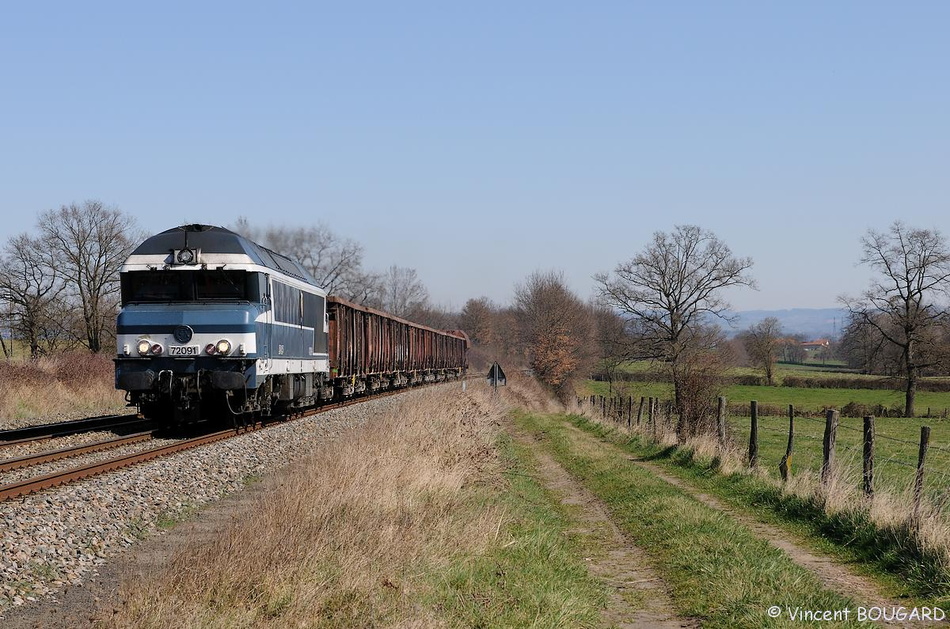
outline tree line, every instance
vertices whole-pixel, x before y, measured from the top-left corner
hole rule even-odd
[[[626,362],[648,360],[672,383],[677,435],[681,440],[714,429],[715,401],[724,386],[726,369],[736,362],[736,344],[727,340],[722,328],[732,320],[722,292],[733,287],[755,288],[751,259],[733,255],[728,245],[709,230],[693,225],[682,225],[668,232],[656,232],[644,249],[609,272],[595,276],[597,297],[586,305],[565,289],[557,275],[537,274],[517,290],[514,307],[494,310],[484,301],[466,303],[465,322],[477,344],[489,345],[499,338],[504,346],[515,347],[538,377],[560,392],[566,391],[573,377],[593,360],[608,375]],[[938,230],[913,228],[897,220],[884,232],[869,230],[861,239],[861,262],[873,272],[870,286],[859,296],[840,296],[850,315],[839,348],[852,364],[857,362],[865,373],[885,373],[901,380],[905,394],[904,416],[916,415],[915,396],[923,374],[946,374],[950,363],[950,312],[945,301],[950,284],[950,249]],[[738,336],[739,344],[755,364],[761,365],[767,382],[772,383],[774,364],[781,358],[800,361],[803,348],[785,334],[774,317],[753,325]],[[504,342],[519,331],[521,336]]]
[[[136,226],[135,218],[117,208],[94,199],[39,213],[34,233],[23,233],[9,238],[0,253],[0,349],[6,359],[13,355],[15,338],[25,346],[30,358],[83,348],[94,353],[114,350],[115,323],[120,303],[119,268],[135,247],[148,236]],[[231,229],[269,248],[296,258],[330,293],[401,316],[437,326],[447,323],[448,315],[430,304],[428,291],[414,269],[393,265],[382,272],[370,272],[363,267],[363,247],[359,243],[338,236],[324,224],[302,228],[253,226],[244,218],[238,218]]]
[[[851,368],[863,373],[886,376],[903,381],[904,415],[910,418],[916,414],[916,396],[922,376],[947,375],[950,368],[950,312],[946,301],[950,287],[950,250],[944,237],[938,230],[913,228],[898,220],[883,232],[869,230],[861,239],[861,263],[873,271],[869,288],[857,296],[842,295],[839,299],[848,311],[848,320],[833,352]],[[762,368],[770,384],[772,379],[772,369],[784,339],[780,326],[776,319],[766,319],[740,335],[751,359]]]
[[[119,301],[118,270],[140,237],[132,217],[99,201],[87,201],[81,204],[75,203],[39,213],[35,234],[23,233],[9,239],[0,256],[0,299],[3,327],[0,331],[0,347],[8,359],[13,351],[12,338],[20,339],[34,359],[42,354],[84,347],[93,352],[101,352],[111,341]]]
[[[364,268],[362,244],[340,236],[323,223],[310,227],[258,226],[241,217],[230,229],[299,261],[330,293],[438,328],[466,330],[474,344],[472,356],[477,367],[499,359],[530,370],[554,391],[567,399],[574,394],[574,383],[597,368],[609,373],[631,360],[651,360],[672,382],[678,434],[682,439],[707,430],[725,369],[735,362],[735,349],[722,330],[731,320],[723,292],[734,287],[755,288],[751,258],[735,256],[725,242],[708,229],[682,224],[667,232],[657,231],[643,249],[608,273],[595,275],[596,295],[586,302],[570,290],[560,271],[538,271],[515,285],[513,303],[499,306],[484,297],[469,299],[459,313],[433,304],[415,269],[393,265],[381,273]],[[78,348],[96,352],[114,348],[114,325],[119,304],[118,271],[123,261],[145,236],[128,213],[94,200],[39,213],[35,233],[10,237],[0,255],[0,301],[3,330],[0,345],[9,358],[14,337],[26,345],[31,357]],[[950,363],[950,318],[945,299],[950,288],[950,248],[937,230],[910,228],[898,220],[885,232],[868,231],[862,238],[862,263],[874,272],[874,280],[862,295],[840,297],[851,315],[839,345],[844,356],[863,371],[900,377],[905,386],[905,415],[913,417],[920,376],[945,372]],[[767,382],[772,382],[774,362],[796,351],[776,319],[765,319],[738,336],[750,360],[761,366]]]

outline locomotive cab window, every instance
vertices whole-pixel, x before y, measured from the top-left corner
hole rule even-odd
[[[121,279],[122,301],[124,305],[130,303],[150,303],[176,301],[180,302],[199,301],[260,301],[261,285],[260,274],[241,271],[221,270],[175,271],[156,270],[130,272],[122,274]]]

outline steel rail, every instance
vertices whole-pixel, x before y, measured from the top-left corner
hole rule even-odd
[[[0,472],[5,472],[55,461],[75,457],[80,455],[112,449],[126,445],[147,441],[153,438],[154,433],[150,431],[117,438],[89,443],[56,450],[52,450],[0,461]]]
[[[113,415],[24,427],[5,430],[0,430],[0,446],[16,445],[28,442],[55,438],[84,432],[103,431],[142,423],[146,423],[150,421],[135,415]]]
[[[101,462],[73,468],[0,486],[0,502],[20,497],[47,489],[67,484],[155,459],[269,427],[285,423],[294,419],[308,417],[348,406],[405,392],[415,387],[382,391],[370,396],[360,396],[295,413],[289,420],[277,422],[256,422],[240,428],[221,431],[133,454],[123,456]]]
[[[49,488],[55,487],[158,458],[232,437],[242,433],[237,433],[233,430],[226,430],[149,450],[116,458],[101,462],[69,469],[0,486],[0,501],[8,500]]]

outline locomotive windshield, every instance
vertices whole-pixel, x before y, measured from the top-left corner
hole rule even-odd
[[[163,270],[130,272],[121,275],[122,301],[124,305],[130,303],[214,301],[261,301],[261,290],[262,282],[259,273],[249,273],[245,271],[223,270],[169,271]]]

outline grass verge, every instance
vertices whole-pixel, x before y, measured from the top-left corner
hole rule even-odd
[[[950,604],[950,566],[945,553],[934,545],[924,544],[909,522],[910,505],[886,494],[881,496],[875,511],[890,509],[898,513],[878,515],[881,522],[874,522],[872,511],[856,507],[851,496],[829,496],[814,489],[818,478],[796,483],[801,486],[786,490],[773,479],[758,474],[738,473],[720,474],[718,460],[698,455],[690,448],[667,448],[641,443],[630,448],[657,461],[670,463],[669,468],[702,489],[728,502],[733,506],[772,523],[789,525],[815,547],[845,562],[859,564],[861,572],[875,578],[893,595],[947,608]],[[854,493],[839,485],[831,492]],[[836,501],[845,504],[829,505]]]
[[[605,592],[588,574],[576,547],[564,533],[566,518],[555,501],[534,481],[527,454],[502,437],[498,428],[506,409],[483,387],[469,386],[468,391],[419,392],[393,399],[391,410],[315,449],[311,457],[288,472],[262,481],[261,500],[240,514],[210,542],[184,542],[170,565],[154,574],[133,578],[122,585],[120,609],[102,614],[98,624],[107,627],[414,627],[597,626]]]
[[[580,417],[573,417],[575,425],[612,443],[635,455],[665,464],[668,469],[704,491],[761,520],[780,525],[794,533],[806,544],[857,567],[859,571],[878,580],[889,596],[928,605],[950,606],[950,561],[945,520],[931,509],[918,532],[910,526],[908,497],[881,492],[869,508],[843,470],[839,470],[831,487],[824,490],[818,486],[817,474],[801,473],[786,487],[764,470],[750,472],[733,452],[720,453],[714,444],[697,441],[692,446],[676,447],[667,442],[655,443],[641,435],[620,430]]]
[[[787,616],[786,609],[836,610],[854,606],[852,601],[822,587],[815,576],[793,562],[783,553],[762,540],[755,538],[750,531],[727,516],[704,505],[684,492],[655,477],[639,466],[631,465],[626,451],[611,444],[593,438],[581,444],[572,437],[566,416],[519,414],[518,423],[523,429],[543,437],[544,445],[558,461],[607,505],[615,520],[632,539],[653,557],[656,567],[670,586],[680,614],[700,619],[704,627],[776,627],[801,625]],[[769,618],[767,608],[777,605],[784,611],[782,617]]]

